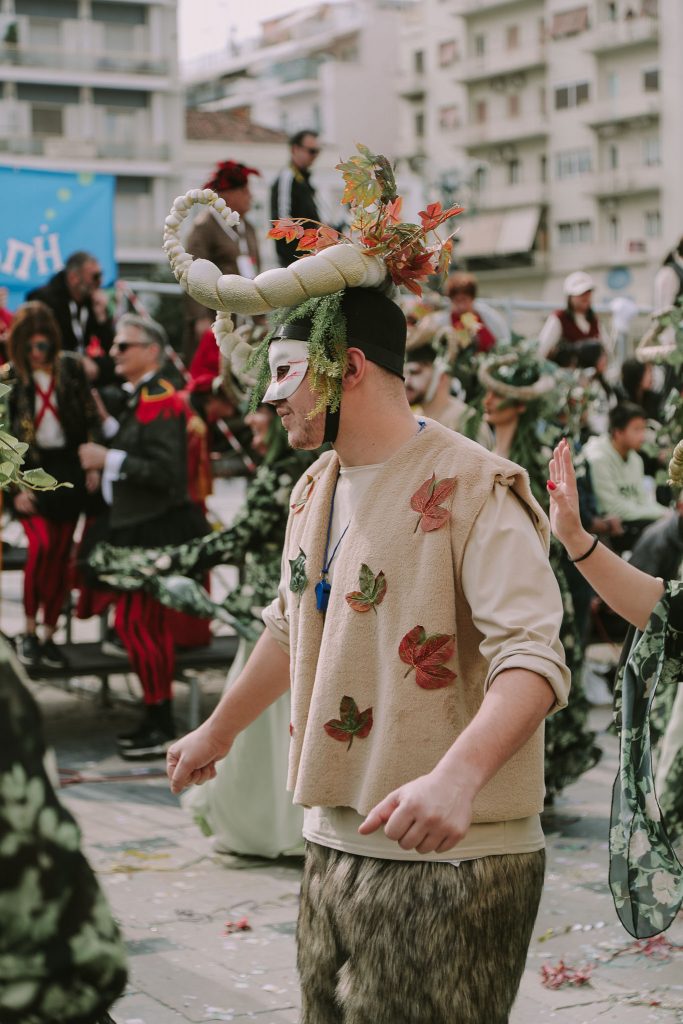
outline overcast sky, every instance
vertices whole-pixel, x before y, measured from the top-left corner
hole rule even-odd
[[[313,4],[314,0],[179,0],[179,54],[181,62],[224,49],[232,31],[236,39],[247,38],[257,34],[259,22],[270,17],[288,13]]]

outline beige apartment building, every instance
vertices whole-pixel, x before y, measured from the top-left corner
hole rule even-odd
[[[502,0],[419,0],[403,33],[400,75],[402,152],[422,176],[426,193],[461,199],[468,211],[461,223],[456,258],[479,275],[486,294],[560,303],[562,279],[572,270],[584,269],[594,277],[599,302],[627,294],[643,305],[652,302],[652,281],[663,256],[683,234],[683,191],[679,183],[683,154],[683,117],[680,99],[683,82],[683,4],[672,0]]]
[[[115,223],[116,257],[123,276],[137,276],[144,268],[164,261],[160,246],[161,225],[178,187],[183,125],[183,107],[177,67],[176,0],[0,0],[0,166],[111,174],[116,178]]]

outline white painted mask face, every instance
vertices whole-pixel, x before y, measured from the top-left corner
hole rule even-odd
[[[271,382],[264,395],[263,402],[272,403],[289,398],[294,394],[301,384],[306,374],[308,367],[308,343],[304,341],[285,339],[272,342],[269,347],[268,355],[271,374]]]

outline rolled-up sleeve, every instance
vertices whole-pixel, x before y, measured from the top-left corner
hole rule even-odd
[[[524,669],[545,677],[555,694],[555,703],[550,713],[566,707],[570,685],[570,675],[566,665],[560,637],[563,609],[559,588],[549,562],[544,542],[533,523],[530,514],[508,486],[497,483],[474,525],[466,546],[462,567],[463,591],[472,611],[473,622],[483,636],[479,650],[490,665],[485,684],[487,690],[501,672],[511,669]]]
[[[289,626],[284,556],[283,552],[281,576],[277,595],[270,604],[263,609],[261,616],[266,627],[284,651],[289,655],[290,649]]]

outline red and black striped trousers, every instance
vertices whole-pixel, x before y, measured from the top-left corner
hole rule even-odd
[[[22,519],[22,524],[28,540],[28,552],[24,575],[24,609],[27,617],[35,618],[42,609],[44,626],[55,627],[63,607],[70,585],[71,571],[70,560],[72,543],[77,521],[55,522],[38,515],[33,515]]]
[[[116,603],[115,628],[126,650],[133,669],[139,677],[143,688],[145,704],[156,704],[171,698],[175,666],[174,632],[172,626],[172,612],[142,590],[122,595]]]

